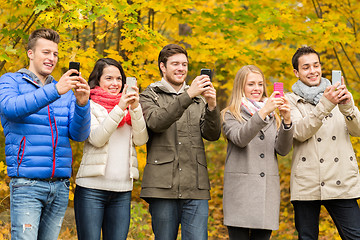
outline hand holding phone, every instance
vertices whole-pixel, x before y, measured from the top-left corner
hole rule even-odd
[[[338,82],[339,82],[341,86],[341,71],[339,70],[332,70],[332,85],[334,85]]]
[[[212,78],[212,71],[209,69],[201,69],[200,75],[205,75],[209,76],[211,82]],[[211,85],[209,85],[204,86],[207,87]]]
[[[126,92],[126,94],[131,93],[135,93],[136,91],[131,87],[135,86],[133,87],[137,86],[137,81],[135,77],[126,77],[126,83],[128,86]]]
[[[79,73],[80,71],[80,63],[78,62],[69,62],[69,70],[72,69],[76,69]],[[79,76],[79,74],[73,73],[69,76]]]
[[[274,85],[274,91],[277,91],[281,93],[279,94],[277,94],[276,93],[275,98],[279,98],[284,96],[283,89],[283,83],[281,82],[275,82]]]

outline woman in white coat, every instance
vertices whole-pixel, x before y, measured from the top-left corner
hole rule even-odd
[[[277,154],[286,155],[291,150],[293,129],[291,122],[289,101],[283,96],[275,96],[280,92],[274,92],[268,99],[266,96],[264,75],[258,67],[252,65],[248,65],[241,68],[235,77],[233,90],[229,105],[223,111],[223,130],[228,142],[224,176],[224,194],[223,199],[224,223],[228,228],[230,240],[266,240],[270,239],[272,231],[278,229],[279,223],[280,197],[280,186],[278,169]],[[278,109],[283,118],[283,121],[274,111]]]
[[[131,193],[133,186],[133,179],[138,179],[137,159],[134,145],[144,145],[148,139],[148,135],[139,100],[138,87],[132,87],[136,92],[127,94],[126,76],[120,63],[111,58],[102,58],[97,61],[89,78],[91,115],[91,133],[84,145],[83,157],[76,178],[76,184],[74,204],[78,239],[95,240],[100,240],[102,231],[103,240],[116,239],[127,239],[130,220],[130,211]]]

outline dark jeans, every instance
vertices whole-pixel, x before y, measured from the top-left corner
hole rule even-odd
[[[152,226],[155,236],[155,240],[176,240],[178,232],[179,224],[181,224],[181,240],[207,240],[208,237],[207,232],[208,210],[208,200],[191,200],[169,199],[162,199],[152,198],[150,199],[146,199],[149,204],[149,210],[152,217]]]
[[[80,240],[100,240],[102,229],[103,239],[104,240],[120,239],[125,240],[127,237],[130,221],[130,213],[131,191],[125,192],[117,192],[93,189],[76,186],[74,200],[74,206],[76,223],[78,238]]]
[[[333,220],[342,239],[349,240],[356,239],[360,239],[360,210],[358,205],[356,199],[335,199],[337,200],[309,201],[291,201],[294,207],[295,213],[295,226],[298,232],[299,240],[318,240],[319,228],[318,229],[319,222],[319,217],[321,205],[325,207]]]
[[[269,240],[271,236],[272,230],[262,229],[253,229],[237,227],[227,226],[229,234],[229,239],[232,240]]]

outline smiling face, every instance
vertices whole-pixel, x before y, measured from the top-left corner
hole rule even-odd
[[[29,69],[32,72],[43,82],[44,82],[47,76],[51,74],[55,67],[57,63],[58,59],[58,44],[52,41],[42,38],[38,38],[33,48],[28,50],[27,54],[30,60]]]
[[[166,66],[162,61],[160,64],[160,68],[163,74],[163,78],[175,88],[173,89],[177,89],[182,86],[186,78],[188,70],[188,60],[185,54],[180,53],[178,54],[173,55],[167,59]]]
[[[101,88],[110,94],[115,95],[119,94],[121,90],[122,84],[122,77],[119,69],[113,65],[109,65],[103,69],[103,72],[100,78],[99,85]]]
[[[247,76],[244,88],[244,94],[247,98],[258,102],[259,101],[263,98],[264,90],[264,80],[261,74],[252,72],[249,72]]]
[[[294,69],[294,73],[302,82],[308,86],[317,86],[320,84],[321,80],[322,71],[321,70],[321,65],[318,56],[314,53],[309,53],[311,54],[302,55],[298,60],[298,70]]]

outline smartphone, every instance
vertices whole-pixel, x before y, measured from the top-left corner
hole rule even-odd
[[[72,69],[76,69],[79,73],[80,71],[80,63],[78,62],[69,62],[69,70]],[[79,74],[73,73],[69,76],[79,76]]]
[[[332,70],[332,85],[335,85],[335,83],[340,82],[341,85],[341,71],[339,70]]]
[[[131,93],[137,92],[131,87],[136,86],[137,86],[137,81],[135,77],[126,77],[126,84],[128,85],[127,89],[126,94]]]
[[[201,69],[201,71],[200,75],[208,75],[210,79],[211,81],[212,79],[212,71],[209,69]]]
[[[274,91],[277,91],[281,93],[276,95],[275,94],[275,98],[279,98],[283,96],[284,96],[283,89],[283,83],[281,82],[275,82],[274,85]]]

